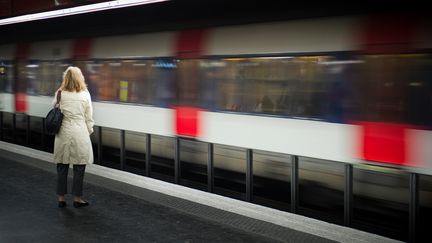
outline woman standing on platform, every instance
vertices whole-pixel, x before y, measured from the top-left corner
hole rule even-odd
[[[74,173],[73,179],[72,194],[74,195],[73,206],[77,208],[90,205],[82,199],[83,183],[84,174],[86,165],[93,163],[93,153],[90,135],[93,131],[94,122],[92,116],[92,108],[91,97],[86,85],[84,77],[81,71],[78,67],[68,67],[63,76],[63,81],[54,98],[53,105],[57,100],[57,95],[60,95],[60,108],[64,116],[60,130],[55,136],[54,151],[54,161],[57,165],[57,184],[58,206],[62,208],[66,207],[65,196],[67,193],[67,177],[70,163],[72,164]]]

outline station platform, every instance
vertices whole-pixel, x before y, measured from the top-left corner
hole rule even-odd
[[[336,225],[273,209],[149,178],[96,165],[89,165],[86,169],[83,198],[89,201],[90,206],[76,209],[72,205],[72,196],[67,196],[68,207],[62,209],[58,208],[55,194],[56,178],[56,171],[51,154],[16,145],[0,142],[0,242],[176,242],[398,242],[391,239],[361,231]],[[69,171],[70,181],[73,173]]]

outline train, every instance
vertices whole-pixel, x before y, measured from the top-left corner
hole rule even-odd
[[[286,21],[188,30],[90,38],[47,41],[6,45],[0,46],[0,60],[2,68],[2,107],[5,112],[24,112],[32,116],[45,117],[51,98],[60,83],[61,72],[69,65],[76,65],[82,68],[94,101],[96,125],[164,136],[182,136],[195,138],[202,141],[233,146],[349,163],[369,161],[390,164],[431,174],[432,162],[428,146],[432,144],[430,129],[432,123],[430,34],[427,24],[404,16],[388,17],[354,16]],[[398,28],[388,28],[386,22],[398,20]]]

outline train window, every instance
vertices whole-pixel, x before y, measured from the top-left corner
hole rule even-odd
[[[11,93],[13,92],[14,80],[14,65],[11,63],[6,63],[1,66],[4,68],[4,74],[0,75],[0,92],[7,93]]]
[[[25,68],[20,74],[21,75],[20,80],[26,82],[27,86],[26,90],[28,94],[34,95],[53,96],[55,92],[61,85],[63,72],[64,72],[68,65],[68,63],[61,61],[33,61],[26,63]]]
[[[397,169],[367,165],[358,165],[354,167],[353,174],[354,179],[353,184],[353,227],[404,241],[408,241],[408,235],[409,221],[408,217],[409,199],[409,174]]]
[[[177,91],[177,105],[195,106],[199,106],[200,104],[200,60],[194,59],[189,59],[185,60],[178,60],[177,67],[176,85]]]
[[[215,193],[239,199],[243,199],[246,192],[246,149],[242,148],[223,145],[215,144],[214,147],[214,189]]]
[[[87,82],[90,90],[94,93],[93,96],[95,100],[110,101],[118,101],[119,79],[118,79],[121,63],[117,61],[105,61],[101,62],[89,63],[87,67],[87,71],[89,72],[89,76],[87,78]]]
[[[105,60],[107,61],[89,62],[86,69],[88,86],[94,100],[111,101],[131,103],[152,104],[167,106],[171,102],[173,95],[171,82],[172,80],[174,63],[170,61],[156,60]]]
[[[312,118],[324,118],[326,105],[329,101],[329,90],[332,84],[328,78],[327,71],[327,65],[322,65],[335,58],[328,56],[305,56],[303,57],[270,57],[248,58],[227,58],[220,60],[209,60],[206,64],[208,74],[206,76],[210,77],[214,80],[212,85],[204,85],[204,89],[210,88],[216,90],[217,94],[215,100],[217,110],[218,109],[251,113],[261,113]]]
[[[404,55],[369,55],[363,57],[364,63],[358,73],[354,80],[352,88],[355,95],[354,104],[357,104],[356,108],[359,120],[388,122],[397,123],[406,123],[418,125],[431,125],[432,103],[432,60],[431,55],[420,55],[422,54],[410,55],[406,54]]]
[[[253,175],[254,189],[253,202],[266,206],[283,210],[289,211],[290,199],[291,164],[291,157],[290,155],[264,151],[258,150],[253,150]]]
[[[410,70],[411,72],[407,90],[408,94],[407,97],[406,116],[406,120],[411,124],[420,125],[426,128],[432,128],[432,55],[424,55],[418,56],[412,61]]]
[[[152,63],[152,67],[153,71],[151,77],[150,75],[150,80],[152,80],[153,86],[154,88],[150,91],[154,93],[156,100],[152,102],[154,104],[166,107],[171,105],[175,97],[174,80],[174,71],[177,67],[177,61],[169,59],[170,60],[158,60]]]
[[[0,65],[0,75],[5,75],[6,73],[6,68],[3,62],[1,62]]]
[[[26,65],[27,67],[27,63],[22,61],[20,61],[16,63],[16,70],[17,70],[15,79],[14,92],[17,93],[26,93],[27,91],[27,81],[28,77],[27,70]]]
[[[316,218],[330,222],[342,224],[343,220],[344,188],[344,167],[343,163],[305,157],[299,157],[299,212],[306,216]]]

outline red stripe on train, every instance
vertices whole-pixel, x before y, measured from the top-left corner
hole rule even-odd
[[[379,162],[402,165],[407,165],[407,151],[409,142],[407,139],[406,132],[409,126],[404,124],[398,124],[378,122],[361,122],[357,123],[361,128],[359,136],[360,141],[359,157],[365,160]]]
[[[27,112],[28,106],[27,107],[26,85],[26,80],[22,78],[20,78],[17,82],[15,90],[15,112],[22,113],[23,113]],[[28,59],[30,55],[30,44],[28,43],[20,43],[16,45],[15,54],[15,59],[17,62],[18,66],[22,65],[26,65],[25,63]],[[19,74],[20,76],[24,74]]]
[[[178,106],[180,107],[174,107],[175,115],[175,130],[177,135],[188,137],[196,137],[200,135],[201,131],[201,125],[200,121],[201,121],[200,115],[202,110],[200,108],[192,107]]]
[[[417,32],[416,28],[418,20],[413,16],[405,14],[383,14],[379,15],[372,15],[367,18],[360,41],[363,48],[364,54],[385,54],[404,53],[411,52],[413,48],[414,42]]]
[[[92,39],[88,38],[85,38],[81,39],[76,39],[73,44],[73,52],[72,56],[73,60],[86,60],[90,58],[90,56],[92,45]]]
[[[179,32],[176,42],[175,50],[178,58],[185,59],[200,58],[204,53],[205,43],[207,39],[207,30],[201,29],[191,30],[183,31]]]

